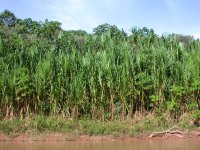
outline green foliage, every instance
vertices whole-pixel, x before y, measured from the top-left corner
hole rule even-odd
[[[35,129],[37,131],[41,132],[45,131],[49,132],[47,131],[56,132],[64,132],[68,131],[68,129],[67,124],[65,120],[62,119],[64,118],[58,117],[49,117],[41,115],[40,116],[36,116],[32,119],[30,121],[30,125],[31,127],[29,128]]]
[[[17,18],[16,20],[16,18],[14,14],[8,10],[4,10],[0,15],[0,25],[5,25],[9,27],[15,26]]]
[[[152,133],[152,131],[156,131],[165,130],[175,125],[174,120],[170,120],[166,114],[166,113],[158,116],[153,114],[149,114],[141,116],[136,116],[130,120],[122,121],[118,119],[111,121],[105,121],[105,122],[89,119],[81,119],[77,120],[64,118],[60,116],[50,116],[40,115],[30,116],[24,119],[18,118],[14,118],[11,120],[7,119],[7,118],[0,120],[0,131],[9,135],[14,136],[25,133],[33,134],[56,133],[60,133],[64,134],[77,136],[78,135],[110,135],[114,136],[127,135],[134,136],[142,134],[143,135],[148,133]],[[188,115],[186,114],[175,126],[189,129],[195,126],[187,123],[193,119],[197,119],[195,116],[199,115],[199,112],[194,112]]]
[[[15,15],[8,11],[4,11],[0,17],[2,24],[0,28],[0,111],[1,117],[21,116],[25,117],[31,114],[42,114],[47,116],[56,115],[62,115],[66,117],[76,119],[84,117],[103,121],[108,120],[119,119],[124,120],[128,117],[134,116],[135,112],[162,112],[167,111],[177,118],[185,112],[200,109],[200,40],[195,40],[190,38],[186,45],[183,41],[173,34],[160,36],[156,35],[153,29],[141,28],[133,28],[132,33],[128,36],[123,30],[119,30],[116,26],[107,24],[101,25],[94,29],[94,34],[89,34],[82,30],[74,31],[62,31],[60,22],[52,21],[38,22],[29,18],[24,20],[13,17]],[[41,119],[40,126],[42,130],[52,124],[52,129],[62,125],[62,122],[58,125],[51,122],[42,122],[46,119]],[[99,127],[97,133],[105,133],[104,128]],[[95,134],[95,132],[91,128],[91,134]],[[16,25],[10,26],[13,22]]]
[[[0,123],[0,130],[7,134],[22,133],[27,129],[25,128],[23,123],[24,123],[22,120],[18,119],[14,119],[12,120],[1,120]]]
[[[83,120],[78,123],[82,126],[81,127],[80,130],[84,133],[82,134],[95,135],[113,135],[126,134],[124,133],[128,132],[128,126],[125,122],[125,124],[122,124],[118,121],[107,122],[105,123],[97,121]]]
[[[110,25],[106,23],[101,25],[100,25],[97,27],[93,29],[93,31],[94,35],[103,36],[101,35],[108,36],[111,38],[118,40],[123,40],[127,39],[127,32],[126,34],[122,28],[122,30],[118,29],[118,27],[114,25]]]

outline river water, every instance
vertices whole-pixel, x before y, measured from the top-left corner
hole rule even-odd
[[[200,140],[192,139],[172,139],[166,140],[168,139],[162,140],[145,140],[125,141],[112,141],[94,142],[88,141],[81,142],[76,141],[66,142],[0,142],[0,150],[200,150]]]

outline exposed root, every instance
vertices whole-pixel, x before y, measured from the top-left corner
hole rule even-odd
[[[167,137],[171,136],[175,136],[180,138],[187,137],[200,137],[200,132],[198,131],[192,131],[182,130],[175,127],[174,127],[172,128],[171,128],[165,131],[159,132],[154,132],[148,137],[152,138],[157,137],[162,137],[167,136]]]

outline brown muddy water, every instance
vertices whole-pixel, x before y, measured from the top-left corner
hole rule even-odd
[[[59,142],[4,142],[0,142],[0,150],[200,150],[200,140],[192,139],[169,139],[161,140],[163,139],[159,140],[145,140],[125,141],[105,141],[99,142],[83,141]]]

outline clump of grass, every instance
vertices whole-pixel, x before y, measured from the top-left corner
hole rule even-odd
[[[1,131],[7,134],[19,133],[23,133],[26,129],[26,127],[24,125],[24,121],[18,118],[16,118],[11,120],[5,119],[0,121],[0,131]]]
[[[124,134],[128,132],[128,126],[125,122],[115,121],[103,122],[97,121],[85,120],[81,120],[79,123],[81,127],[80,129],[83,134],[94,135],[115,135]]]
[[[83,134],[96,135],[101,135],[103,134],[105,130],[105,126],[103,122],[93,121],[88,120],[84,120],[79,122],[80,124],[80,130],[81,130]]]
[[[30,128],[35,129],[37,131],[41,132],[45,131],[56,132],[67,132],[68,130],[67,121],[62,118],[58,116],[53,116],[49,117],[41,115],[40,117],[40,115],[38,116],[33,117],[33,119],[30,119]]]
[[[69,121],[59,116],[50,116],[38,115],[36,116],[31,116],[33,117],[23,119],[17,118],[11,119],[13,120],[4,119],[0,121],[0,131],[1,131],[7,134],[22,133],[28,132],[28,131],[32,132],[41,133],[48,132],[65,133],[70,132],[78,127],[76,127],[76,122],[72,121]]]

